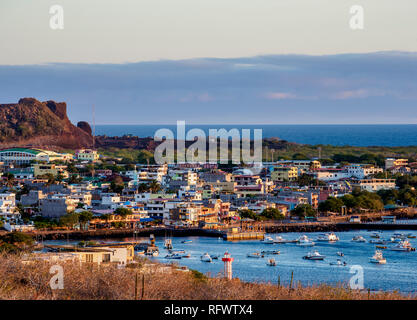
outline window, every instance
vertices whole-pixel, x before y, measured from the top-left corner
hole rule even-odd
[[[103,262],[110,262],[110,254],[103,254],[102,261]]]
[[[88,263],[92,263],[93,261],[93,254],[86,254],[85,257],[86,262]]]

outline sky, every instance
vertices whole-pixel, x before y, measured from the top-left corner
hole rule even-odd
[[[91,106],[95,104],[97,124],[171,124],[181,119],[196,124],[203,124],[388,123],[416,123],[417,83],[417,43],[416,26],[417,1],[413,0],[258,0],[45,0],[0,0],[0,103],[11,103],[28,96],[43,100],[66,101],[71,121],[92,120]],[[352,5],[361,5],[364,10],[364,30],[351,30],[349,23],[352,15],[349,11]],[[64,29],[54,30],[50,26],[50,7],[57,4],[63,8]]]

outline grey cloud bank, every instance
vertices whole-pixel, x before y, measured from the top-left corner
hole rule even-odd
[[[372,123],[415,123],[417,119],[417,53],[405,52],[379,52],[366,54],[345,54],[316,56],[300,55],[274,55],[240,58],[218,59],[214,58],[181,60],[168,60],[122,64],[55,64],[12,66],[0,66],[0,98],[2,103],[16,102],[20,97],[30,96],[42,100],[50,99],[68,102],[70,118],[74,121],[83,120],[91,121],[91,105],[96,105],[96,124],[153,124],[174,123],[178,120],[185,120],[189,123],[239,124]]]

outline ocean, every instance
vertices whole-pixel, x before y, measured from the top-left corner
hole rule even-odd
[[[403,125],[186,125],[186,131],[194,128],[198,128],[204,131],[208,137],[208,129],[219,129],[223,128],[227,130],[235,128],[241,132],[242,129],[251,129],[251,135],[253,136],[253,129],[262,129],[262,137],[267,138],[275,137],[288,141],[303,144],[320,145],[351,146],[413,146],[417,145],[417,124]],[[96,135],[118,136],[129,135],[144,137],[153,137],[158,129],[166,128],[171,130],[176,136],[176,125],[96,125]]]

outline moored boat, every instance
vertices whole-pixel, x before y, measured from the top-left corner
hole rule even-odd
[[[382,251],[378,250],[376,250],[374,255],[370,260],[371,263],[381,264],[385,264],[386,262],[386,260],[383,256]]]
[[[275,259],[271,258],[271,260],[270,258],[267,264],[269,266],[276,266],[276,263]]]
[[[341,259],[337,259],[337,261],[335,262],[331,262],[328,264],[332,265],[341,266],[346,266],[347,264],[344,260],[342,263]]]
[[[352,238],[352,241],[355,242],[366,242],[366,239],[362,236],[358,235],[360,236],[356,236]]]
[[[314,242],[309,239],[306,235],[301,236],[298,240],[298,245],[301,246],[314,246],[315,244]]]
[[[185,244],[192,243],[192,240],[185,240],[181,241],[181,243]]]
[[[324,260],[325,256],[320,254],[316,249],[315,251],[311,252],[310,252],[305,256],[303,256],[303,259],[310,260]]]
[[[210,263],[212,262],[212,258],[211,257],[208,253],[205,253],[205,254],[201,256],[201,261],[206,262],[210,262]]]
[[[165,259],[181,259],[182,257],[181,255],[177,254],[169,254],[165,256]]]
[[[396,245],[390,248],[389,249],[389,250],[394,251],[403,251],[407,252],[411,251],[415,251],[415,248],[411,247],[411,245],[409,241],[405,240],[406,241],[402,241]]]
[[[269,236],[265,236],[263,240],[260,241],[266,244],[274,244],[274,240],[273,238]]]
[[[264,256],[260,254],[262,253],[256,252],[251,252],[253,253],[248,253],[247,256],[249,258],[260,258]]]
[[[317,241],[335,242],[339,240],[339,238],[332,232],[333,233],[328,233],[318,236]]]
[[[261,251],[261,254],[265,255],[269,255],[273,254],[276,255],[280,254],[280,251],[278,250],[264,250],[266,251]]]

